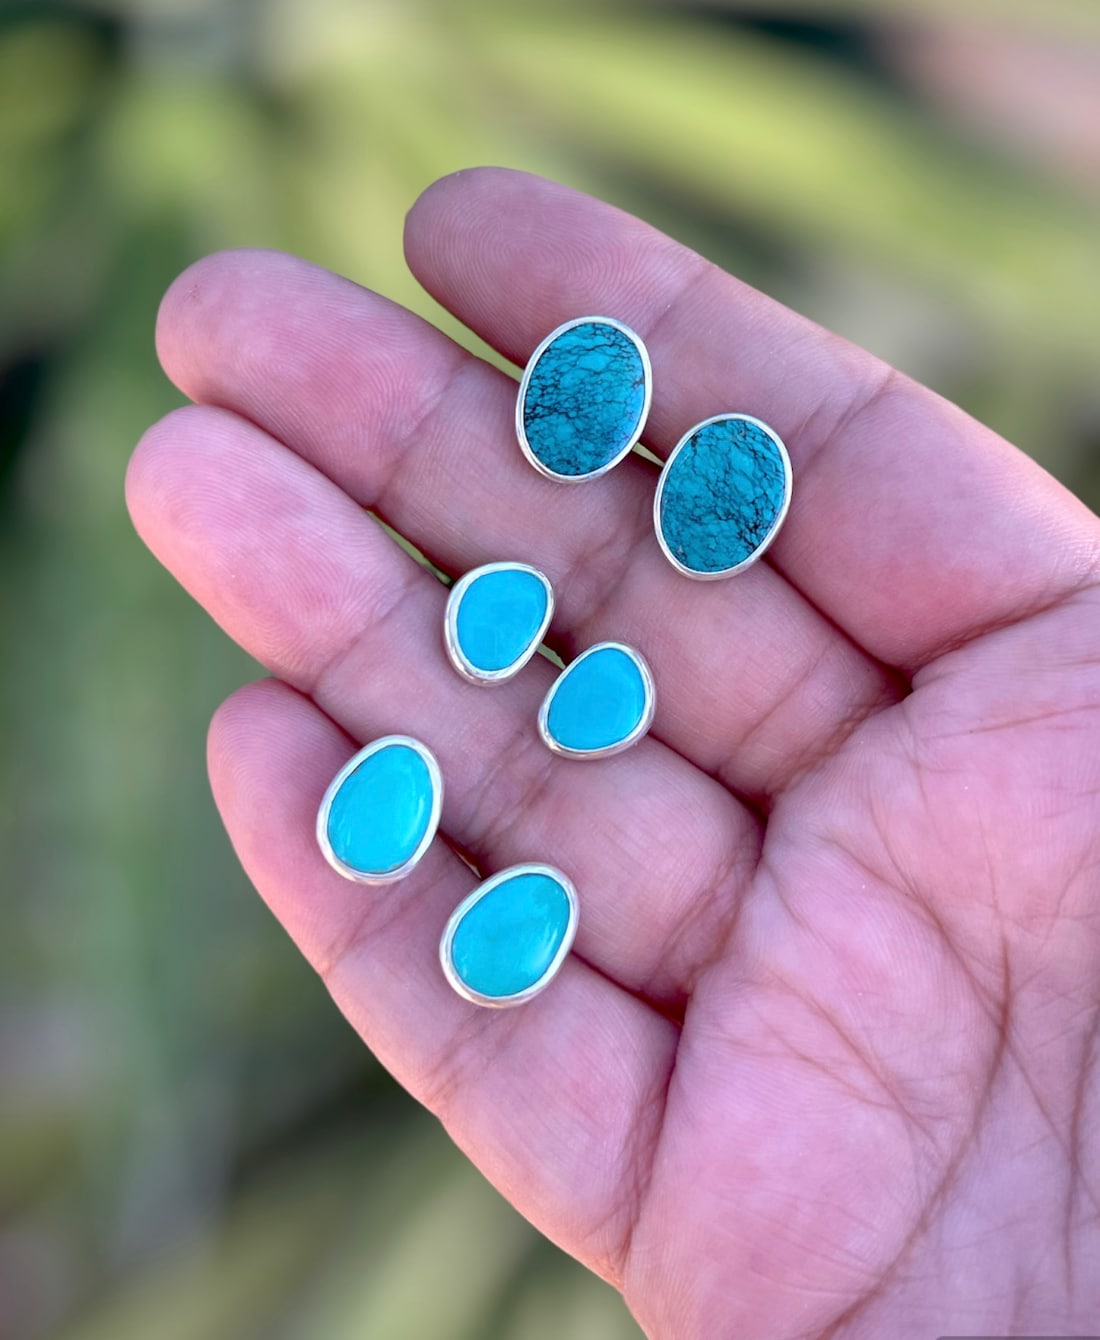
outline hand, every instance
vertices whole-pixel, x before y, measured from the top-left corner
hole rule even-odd
[[[301,261],[272,253],[222,253],[187,270],[165,298],[157,338],[166,371],[196,403],[154,426],[137,450],[127,483],[133,516],[148,545],[226,630],[276,676],[238,692],[215,715],[208,750],[215,797],[243,865],[368,1045],[526,1216],[619,1289],[651,1336],[690,1340],[998,1334],[1089,1328],[1100,1312],[1100,522],[1037,466],[953,407],[614,209],[523,174],[481,169],[440,181],[414,207],[406,230],[409,262],[422,283],[467,325],[519,364],[560,321],[594,312],[623,319],[648,341],[656,379],[647,443],[664,453],[694,421],[730,409],[763,417],[787,440],[794,467],[794,503],[767,561],[724,583],[691,583],[665,563],[651,530],[655,470],[636,457],[584,487],[548,483],[527,466],[513,437],[514,384],[405,310]],[[582,918],[574,953],[548,992],[516,1011],[482,1011],[451,994],[436,960],[444,920],[477,880],[443,841],[402,885],[367,891],[334,875],[314,845],[314,815],[326,784],[360,743],[391,731],[417,735],[438,754],[446,784],[442,831],[488,873],[524,859],[558,863],[578,886]],[[361,510],[367,505],[451,573],[506,557],[538,564],[557,588],[554,640],[567,657],[605,637],[636,644],[655,670],[658,708],[652,737],[602,763],[563,762],[541,746],[533,723],[553,669],[539,658],[505,688],[469,687],[447,665],[441,638],[445,589]]]

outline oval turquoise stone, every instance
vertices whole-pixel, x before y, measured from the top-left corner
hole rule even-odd
[[[327,838],[334,854],[343,864],[365,875],[384,875],[400,868],[413,856],[425,836],[432,819],[434,796],[432,777],[424,757],[406,744],[388,744],[368,756],[343,780],[330,803],[326,825]]]
[[[619,645],[602,645],[592,649],[564,670],[551,689],[545,716],[546,731],[553,741],[568,751],[583,753],[609,750],[627,740],[638,728],[646,714],[649,703],[649,690],[637,659]]]
[[[536,573],[525,567],[518,566],[488,571],[477,575],[461,595],[455,622],[456,639],[461,654],[472,669],[489,673],[502,671],[524,660],[537,646],[547,611],[548,599],[546,586]]]
[[[569,931],[572,914],[571,897],[561,882],[547,873],[527,871],[514,874],[489,887],[480,897],[476,896],[455,927],[450,944],[450,960],[457,978],[473,993],[499,1001],[531,990],[550,969]]]
[[[750,562],[772,538],[788,503],[790,482],[785,451],[774,436],[760,424],[741,416],[729,416],[699,427],[677,447],[666,464],[657,501],[656,525],[674,559],[692,574],[719,575]]]
[[[648,404],[648,367],[636,342],[624,330],[597,318],[563,328],[537,353],[526,373],[518,410],[519,427],[533,456],[550,474],[579,479],[607,468],[632,447],[639,437]]]

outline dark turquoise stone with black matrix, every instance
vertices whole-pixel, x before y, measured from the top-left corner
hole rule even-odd
[[[683,566],[698,574],[718,574],[748,562],[771,537],[786,504],[789,484],[784,456],[775,439],[760,425],[749,419],[732,416],[701,426],[669,460],[660,498],[658,523],[668,549]]]
[[[532,454],[552,473],[578,479],[602,469],[614,461],[638,436],[646,402],[646,367],[632,338],[616,326],[593,320],[566,329],[547,346],[531,369],[521,407],[523,429]]]

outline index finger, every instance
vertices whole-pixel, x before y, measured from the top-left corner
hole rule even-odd
[[[520,364],[550,328],[581,312],[605,312],[630,324],[647,342],[654,371],[654,396],[645,442],[664,455],[691,424],[725,411],[745,411],[774,425],[789,447],[794,469],[794,499],[784,528],[767,559],[873,657],[909,671],[983,632],[1038,610],[1095,579],[1100,566],[1100,524],[1094,515],[1034,462],[951,404],[876,359],[719,270],[645,224],[599,201],[531,175],[500,169],[475,169],[446,178],[427,189],[410,213],[405,243],[410,266],[427,289],[466,324]]]

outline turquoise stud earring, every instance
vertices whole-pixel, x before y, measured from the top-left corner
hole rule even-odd
[[[643,657],[635,650],[619,642],[603,642],[588,649],[560,674],[543,700],[538,717],[538,731],[549,749],[566,757],[588,759],[606,757],[625,750],[642,738],[650,728],[655,711],[655,690],[652,674]]]
[[[650,408],[653,372],[641,337],[621,323],[608,317],[588,316],[562,324],[541,342],[528,362],[519,387],[516,410],[516,431],[521,449],[530,463],[542,474],[559,482],[577,482],[595,478],[607,472],[627,455],[640,438]]]
[[[440,943],[440,960],[446,978],[457,993],[475,1004],[499,1008],[521,1004],[541,992],[557,974],[574,941],[578,918],[577,893],[568,878],[554,867],[540,864],[525,864],[509,868],[482,883],[458,905],[448,921]]]
[[[531,659],[544,637],[553,613],[553,592],[550,582],[538,569],[518,562],[496,562],[479,567],[464,575],[451,589],[445,611],[444,638],[447,654],[458,673],[472,683],[490,684],[508,681]]]
[[[383,885],[403,878],[415,867],[430,845],[439,823],[443,788],[439,765],[428,747],[408,736],[388,735],[365,746],[342,767],[325,792],[318,812],[316,830],[318,844],[328,863],[344,877],[363,884]]]
[[[684,576],[706,580],[729,577],[756,562],[775,538],[788,512],[793,477],[788,452],[778,435],[764,422],[744,414],[723,414],[706,420],[687,431],[669,456],[661,473],[654,501],[654,523],[658,542],[668,561]]]

